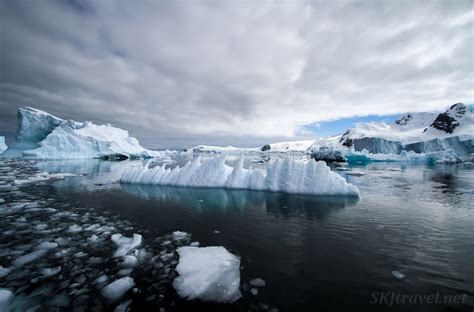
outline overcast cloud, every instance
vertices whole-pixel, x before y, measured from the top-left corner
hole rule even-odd
[[[15,128],[16,108],[23,106],[32,106],[65,118],[106,122],[126,129],[139,138],[157,138],[164,141],[191,137],[199,143],[218,137],[236,141],[282,137],[300,137],[305,134],[305,125],[341,118],[373,114],[384,115],[415,111],[439,110],[455,102],[474,103],[474,9],[472,0],[434,1],[201,1],[24,1],[0,0],[1,39],[0,116],[0,133],[12,134]]]

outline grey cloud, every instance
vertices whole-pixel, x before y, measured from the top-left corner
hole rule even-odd
[[[197,142],[233,140],[237,142],[298,135],[306,124],[359,115],[386,114],[439,109],[459,100],[472,104],[474,97],[473,29],[474,11],[471,1],[340,1],[226,2],[210,1],[193,3],[177,1],[41,1],[0,1],[2,39],[0,90],[0,133],[13,133],[15,111],[20,106],[30,105],[67,118],[111,123],[128,130],[139,138],[178,141],[191,138]]]

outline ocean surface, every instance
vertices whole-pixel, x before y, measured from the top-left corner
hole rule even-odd
[[[15,293],[7,308],[18,312],[37,307],[38,311],[61,310],[111,310],[120,305],[135,311],[164,309],[168,311],[196,310],[200,308],[210,311],[387,311],[472,311],[474,292],[474,164],[440,165],[421,165],[391,162],[333,168],[361,190],[361,198],[304,196],[242,190],[200,189],[122,184],[117,182],[123,171],[133,166],[140,165],[141,161],[110,162],[94,160],[86,161],[46,161],[0,160],[0,196],[6,203],[0,203],[0,266],[11,270],[0,278],[0,287]],[[240,279],[242,298],[230,305],[181,299],[172,286],[178,257],[176,248],[196,241],[202,246],[223,246],[241,259]],[[112,257],[116,247],[109,237],[113,232],[131,236],[134,232],[143,236],[143,260],[132,270],[122,267],[117,259]],[[136,284],[117,301],[105,300],[100,290],[110,282],[124,276],[131,276]],[[33,252],[37,243],[54,241],[57,246],[38,258],[21,265],[13,265],[16,259]],[[258,288],[258,295],[251,294],[248,282],[255,278],[264,279],[266,286]],[[179,230],[190,234],[185,240],[173,240],[171,232]],[[182,165],[189,156],[175,156],[169,166]],[[419,299],[432,295],[439,301],[435,303],[420,303]],[[249,156],[248,164],[269,161]],[[45,175],[40,173],[67,173],[72,175]]]

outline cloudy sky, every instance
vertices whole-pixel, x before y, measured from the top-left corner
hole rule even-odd
[[[472,0],[400,1],[155,1],[148,0],[130,1],[26,1],[0,0],[1,47],[0,56],[0,133],[11,137],[15,130],[16,109],[21,106],[32,106],[65,118],[106,122],[126,129],[147,144],[162,147],[203,143],[246,145],[257,145],[268,141],[319,136],[318,125],[331,125],[331,121],[367,116],[388,116],[409,111],[440,110],[455,102],[474,103],[474,9]]]

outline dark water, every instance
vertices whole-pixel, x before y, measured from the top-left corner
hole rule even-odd
[[[43,170],[81,172],[88,175],[35,185],[24,186],[21,191],[43,197],[52,196],[62,203],[72,203],[79,207],[92,207],[95,211],[111,213],[133,225],[133,232],[143,233],[145,242],[176,230],[189,232],[203,246],[223,246],[241,258],[241,287],[243,298],[233,304],[214,304],[186,301],[177,297],[168,283],[166,302],[166,310],[191,310],[197,307],[213,310],[234,310],[243,311],[276,308],[280,311],[387,311],[472,311],[474,290],[474,165],[426,166],[379,163],[338,172],[360,188],[361,199],[316,197],[239,190],[178,188],[111,183],[121,163],[112,164],[103,162],[71,164],[59,163],[36,164]],[[446,301],[461,294],[463,302],[440,304],[390,304],[385,293],[408,295],[435,295]],[[131,308],[153,310],[154,304],[146,301],[144,296],[132,296]],[[257,277],[264,279],[266,284],[255,297],[248,290],[248,281]],[[404,274],[403,278],[394,277],[393,270]]]

